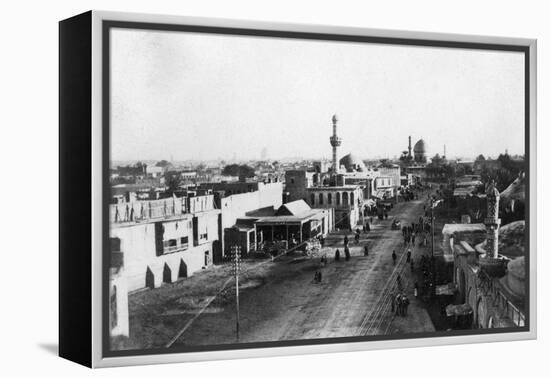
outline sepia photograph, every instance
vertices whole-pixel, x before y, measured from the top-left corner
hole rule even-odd
[[[283,33],[225,28],[174,27],[120,22],[107,27],[106,91],[104,125],[108,162],[106,169],[108,245],[104,250],[105,355],[184,352],[243,348],[517,332],[529,331],[529,192],[528,55],[522,46],[440,42],[300,33]]]

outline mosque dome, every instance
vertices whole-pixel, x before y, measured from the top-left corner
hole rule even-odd
[[[419,139],[414,146],[414,153],[417,154],[426,154],[427,150],[425,141],[423,139]]]
[[[414,146],[413,150],[414,152],[414,158],[415,162],[420,163],[426,163],[426,156],[427,150],[425,141],[423,139],[419,139]]]
[[[351,153],[348,154],[341,158],[339,162],[340,166],[344,166],[347,172],[350,172],[357,171],[361,172],[365,170],[365,166],[363,161],[355,155]]]

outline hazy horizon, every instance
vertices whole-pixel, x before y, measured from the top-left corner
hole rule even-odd
[[[403,46],[201,34],[193,33],[114,29],[112,33],[111,82],[111,156],[113,161],[161,160],[190,161],[227,160],[260,160],[262,149],[267,148],[267,158],[273,160],[288,158],[327,159],[331,156],[329,137],[332,132],[331,117],[335,112],[339,119],[339,134],[343,139],[339,157],[351,152],[363,159],[394,158],[407,148],[408,136],[412,135],[413,145],[420,137],[426,141],[429,157],[443,153],[443,144],[447,149],[447,157],[471,159],[480,154],[496,157],[507,149],[511,155],[524,155],[524,63],[522,53],[441,48]]]

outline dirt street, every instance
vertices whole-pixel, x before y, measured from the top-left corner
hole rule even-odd
[[[240,297],[240,342],[250,342],[338,337],[392,333],[433,331],[433,326],[421,304],[413,298],[413,282],[408,278],[410,270],[404,256],[406,251],[400,231],[391,229],[391,221],[396,217],[405,225],[418,221],[418,217],[423,214],[423,202],[419,200],[397,204],[390,213],[387,220],[375,219],[369,234],[362,233],[359,243],[355,244],[352,233],[347,233],[350,240],[351,260],[345,261],[343,251],[343,239],[346,233],[341,231],[331,234],[327,239],[323,250],[327,255],[329,263],[325,266],[320,265],[319,259],[288,257],[272,264],[265,280],[249,282],[245,281]],[[217,308],[214,300],[211,309],[195,319],[174,344],[203,345],[235,342],[235,310],[233,300]],[[390,309],[390,294],[395,292],[397,274],[402,275],[404,290],[412,300],[409,317],[395,319]],[[314,272],[318,270],[322,271],[322,282],[318,284],[313,283]],[[334,261],[334,250],[340,249],[341,261]],[[391,255],[393,250],[398,254],[397,264],[393,264]],[[369,249],[369,256],[363,256],[365,243]]]

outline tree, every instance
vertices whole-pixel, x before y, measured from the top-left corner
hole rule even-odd
[[[154,165],[157,167],[166,167],[171,164],[169,162],[165,160],[162,160],[158,162]]]
[[[165,180],[166,192],[170,194],[171,195],[179,191],[180,190],[180,186],[182,183],[182,178],[180,174],[176,172],[168,172],[165,176]]]
[[[253,168],[246,165],[231,164],[226,166],[225,166],[222,172],[222,175],[231,176],[247,177],[247,178],[255,176],[255,172]]]

